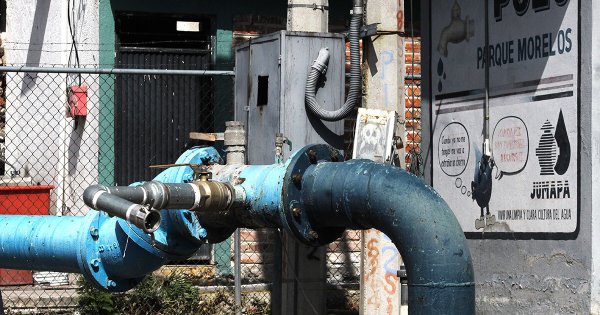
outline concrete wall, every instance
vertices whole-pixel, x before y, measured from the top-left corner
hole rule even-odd
[[[597,199],[600,150],[600,137],[598,101],[600,60],[599,28],[597,22],[600,17],[600,2],[580,1],[580,45],[580,104],[580,183],[579,188],[580,228],[577,234],[569,239],[560,240],[526,239],[522,240],[500,239],[473,239],[469,241],[476,275],[477,290],[476,294],[477,312],[483,314],[553,314],[557,313],[600,314],[600,279],[598,272],[600,265],[599,225],[600,221],[600,205]],[[427,178],[431,183],[432,153],[430,128],[435,128],[435,122],[431,121],[431,94],[436,62],[432,62],[429,54],[423,53],[423,68],[424,78],[422,115],[424,136],[422,144],[427,164],[426,170]],[[430,13],[436,10],[435,1],[423,2],[422,20],[423,52],[430,52],[432,47],[429,19]]]
[[[582,38],[582,50],[587,51],[582,57],[585,61],[582,65],[582,72],[586,74],[582,77],[582,105],[586,104],[584,114],[588,130],[592,139],[586,138],[586,157],[591,165],[591,173],[588,168],[584,170],[588,177],[588,186],[584,193],[592,206],[586,211],[591,212],[591,219],[588,224],[591,225],[591,233],[589,243],[591,250],[591,313],[600,315],[600,201],[599,196],[600,184],[598,180],[600,176],[600,63],[600,4],[597,0],[592,5],[591,1],[583,1],[582,6],[581,25],[584,30]]]
[[[66,86],[80,83],[78,77],[73,75],[36,73],[22,74],[7,74],[6,154],[8,162],[20,168],[28,164],[35,183],[55,185],[52,196],[51,213],[82,214],[86,209],[79,197],[87,186],[97,181],[97,175],[98,81],[96,76],[83,75],[82,85],[88,85],[88,116],[86,120],[81,120],[75,129],[73,119],[66,116]],[[74,51],[71,51],[71,38],[67,21],[67,1],[27,0],[7,2],[7,31],[5,35],[6,63],[10,65],[45,66],[76,66]],[[98,62],[98,2],[93,0],[77,1],[72,9],[75,37],[78,44],[80,65],[85,66],[96,66]]]

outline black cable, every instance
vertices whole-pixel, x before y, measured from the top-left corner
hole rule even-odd
[[[80,67],[80,62],[77,45],[74,30],[75,26],[72,22],[71,17],[71,11],[72,7],[71,4],[71,0],[68,0],[67,16],[68,20],[70,34],[72,39],[71,52],[74,50],[75,54],[76,61],[77,67]],[[79,74],[78,77],[79,84],[81,87],[81,74]],[[74,8],[74,3],[73,6]],[[70,55],[69,58],[70,60]]]
[[[488,149],[491,154],[491,147],[486,150],[486,146],[489,146],[489,137],[490,139],[489,130],[489,116],[490,106],[489,102],[490,84],[490,68],[489,33],[489,15],[488,1],[485,1],[485,29],[484,27],[485,35],[485,47],[484,51],[485,55],[485,97],[483,113],[483,135],[484,137],[483,154],[487,156]]]
[[[69,27],[69,31],[72,39],[71,49],[69,57],[70,62],[71,54],[74,50],[75,54],[76,64],[79,69],[81,67],[80,62],[77,45],[74,30],[76,25],[72,21],[71,16],[72,10],[75,6],[73,0],[73,4],[71,7],[71,0],[68,0],[67,15]],[[73,130],[77,130],[79,126],[79,117],[74,115],[73,119],[74,121]],[[78,74],[78,85],[81,86],[82,84],[82,78],[81,74]],[[70,111],[72,106],[71,101],[69,95],[68,105],[69,103],[69,109]],[[67,90],[68,88],[68,82],[67,84]]]

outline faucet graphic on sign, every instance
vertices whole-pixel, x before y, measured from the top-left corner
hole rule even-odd
[[[446,79],[446,74],[444,70],[444,66],[442,58],[448,58],[448,43],[458,44],[464,41],[469,41],[470,38],[474,36],[474,20],[467,15],[464,20],[461,17],[461,8],[457,1],[455,0],[450,12],[450,23],[445,27],[441,31],[437,47],[437,50],[441,56],[438,62],[437,72],[440,79],[438,83],[438,92],[442,92],[443,86],[442,81]]]

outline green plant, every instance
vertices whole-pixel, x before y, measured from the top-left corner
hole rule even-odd
[[[78,286],[77,290],[78,294],[78,309],[81,314],[102,315],[117,314],[117,311],[115,307],[115,302],[113,298],[113,295],[107,292],[98,290],[92,286],[82,277],[80,277],[77,282]]]
[[[210,293],[202,294],[199,300],[200,309],[199,310],[199,314],[207,314],[222,315],[231,314],[235,313],[235,307],[233,295],[233,292],[223,289]]]
[[[173,274],[167,277],[148,276],[135,288],[124,294],[116,295],[96,289],[83,280],[79,281],[78,294],[79,292],[78,305],[78,309],[81,314],[95,314],[99,315],[120,314],[194,314],[199,313],[200,307],[198,290],[192,286],[191,282],[187,277],[177,274]]]
[[[153,276],[148,277],[134,289],[126,295],[124,300],[120,308],[124,314],[190,314],[197,313],[199,309],[199,294],[197,289],[193,287],[190,280],[185,276],[177,274],[172,274],[165,278]]]
[[[270,304],[266,301],[257,297],[253,296],[248,296],[250,297],[245,297],[242,301],[242,308],[243,306],[242,312],[243,314],[252,315],[264,315],[271,314]]]

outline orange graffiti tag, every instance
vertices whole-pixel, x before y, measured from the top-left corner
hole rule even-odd
[[[378,240],[374,238],[370,240],[369,240],[367,244],[367,255],[369,258],[369,264],[371,268],[369,268],[369,271],[364,278],[368,280],[376,271],[378,269],[376,268],[378,263],[379,250],[377,247]]]
[[[403,10],[399,10],[396,15],[397,21],[397,30],[399,30],[399,31],[404,29],[404,12]]]
[[[387,285],[384,286],[385,291],[390,295],[396,294],[397,288],[398,277],[392,273],[387,272],[385,275],[385,281]]]

